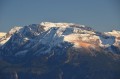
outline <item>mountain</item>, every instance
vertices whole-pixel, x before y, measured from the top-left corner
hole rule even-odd
[[[15,27],[13,28],[7,33],[0,32],[0,45],[2,45],[6,43],[14,33],[20,29],[22,27]]]
[[[77,24],[71,23],[59,23],[43,22],[39,24],[32,24],[27,26],[21,27],[15,27],[12,29],[2,37],[0,37],[0,71],[1,79],[119,79],[120,77],[120,46],[120,31],[112,30],[114,31],[108,32],[98,32],[91,28],[84,25]]]
[[[7,34],[3,32],[0,32],[0,39],[1,40],[1,38],[5,36]],[[6,43],[1,41],[0,41],[0,44],[0,45],[4,43]]]

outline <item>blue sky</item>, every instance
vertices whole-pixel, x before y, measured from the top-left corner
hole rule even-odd
[[[0,0],[0,31],[5,32],[6,32],[15,26],[23,26],[31,24],[39,24],[39,23],[44,21],[55,22],[70,22],[74,23],[83,24],[91,27],[98,31],[110,31],[113,29],[120,30],[120,0]]]

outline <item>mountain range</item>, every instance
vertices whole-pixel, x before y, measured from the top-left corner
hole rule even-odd
[[[72,23],[57,23],[47,22],[43,22],[39,24],[33,24],[26,26],[20,27],[16,27],[12,28],[9,32],[5,33],[1,32],[0,35],[0,79],[120,79],[120,31],[114,30],[110,32],[100,32],[96,31],[90,27],[83,25]]]

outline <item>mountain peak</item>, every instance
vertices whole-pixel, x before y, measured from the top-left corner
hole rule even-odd
[[[49,27],[69,27],[74,25],[78,25],[78,24],[70,23],[59,23],[47,22],[43,22],[39,25],[41,25]],[[79,25],[81,27],[86,27],[83,25]]]
[[[59,23],[43,22],[40,24],[32,24],[27,26],[21,27],[16,27],[12,28],[5,36],[5,33],[0,33],[0,35],[4,37],[0,38],[0,45],[1,43],[0,50],[0,79],[3,79],[16,77],[15,79],[19,78],[22,79],[53,79],[119,79],[120,67],[119,69],[120,63],[120,32],[115,30],[111,32],[98,32],[89,27],[82,25],[71,23]],[[106,73],[108,74],[103,74]]]
[[[41,25],[49,27],[67,27],[71,25],[73,25],[73,23],[57,23],[47,22],[43,22],[39,25]]]
[[[110,47],[111,49],[111,46],[118,46],[119,48],[120,44],[119,46],[120,41],[118,37],[120,37],[119,35],[120,35],[119,31],[115,31],[115,30],[111,32],[100,33],[95,31],[91,28],[84,25],[82,25],[71,23],[57,23],[47,22],[43,22],[40,24],[32,24],[27,26],[21,27],[15,27],[8,32],[7,35],[8,39],[7,40],[3,45],[3,47],[9,51],[14,51],[15,49],[15,51],[20,48],[24,49],[31,48],[35,49],[41,45],[46,45],[44,46],[49,47],[48,50],[44,51],[45,52],[51,51],[52,49],[53,48],[58,46],[59,47],[63,46],[61,44],[66,42],[71,44],[76,48],[85,48],[89,49],[90,48],[94,49],[100,47],[105,49]],[[14,48],[13,48],[8,44],[12,44]],[[6,38],[5,38],[1,40],[6,40]],[[24,48],[21,47],[25,46],[24,47]],[[9,47],[9,50],[8,49]]]
[[[112,32],[106,32],[104,33],[110,36],[120,37],[120,31],[114,30],[110,31]]]
[[[13,34],[21,29],[23,27],[17,26],[14,27],[7,33],[12,34]]]

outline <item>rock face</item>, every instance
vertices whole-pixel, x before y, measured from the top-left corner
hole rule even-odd
[[[8,32],[4,37],[0,38],[0,60],[1,64],[0,69],[0,74],[4,74],[2,75],[2,79],[11,79],[4,76],[6,74],[10,74],[8,75],[9,77],[12,72],[14,78],[17,79],[119,79],[120,77],[120,67],[119,69],[120,61],[120,31],[113,30],[112,32],[103,32],[105,33],[98,32],[91,28],[86,26],[72,23],[59,23],[43,22],[40,24],[32,24],[27,26],[21,27],[15,27]],[[2,42],[5,41],[4,43]]]

